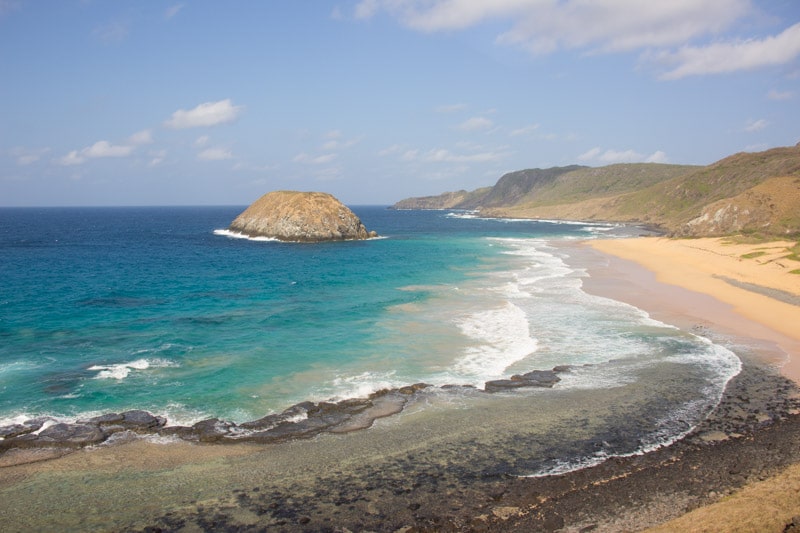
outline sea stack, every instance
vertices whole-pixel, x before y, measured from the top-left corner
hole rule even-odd
[[[330,194],[319,192],[275,191],[266,194],[254,202],[231,223],[230,230],[252,237],[265,237],[292,242],[316,242],[354,240],[362,240],[377,236],[377,233],[368,231],[360,220],[351,210]]]

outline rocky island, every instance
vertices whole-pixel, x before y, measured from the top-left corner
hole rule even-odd
[[[377,233],[373,231],[368,231],[361,221],[351,210],[330,194],[319,192],[275,191],[264,195],[253,203],[234,220],[229,227],[230,230],[251,237],[267,237],[289,242],[321,242],[328,241],[361,240],[376,237]]]

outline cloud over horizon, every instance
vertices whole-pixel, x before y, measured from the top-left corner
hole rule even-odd
[[[213,126],[225,123],[231,122],[237,119],[243,110],[245,106],[234,106],[229,98],[215,102],[208,102],[200,104],[194,108],[189,110],[179,109],[172,114],[171,118],[164,122],[165,127],[173,129],[184,129],[188,128]]]

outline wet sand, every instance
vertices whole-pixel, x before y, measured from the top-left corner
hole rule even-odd
[[[636,386],[613,388],[596,407],[597,419],[586,419],[582,405],[599,399],[586,391],[543,390],[487,399],[471,398],[469,409],[459,407],[459,395],[424,399],[394,417],[380,420],[369,430],[265,446],[248,444],[220,446],[183,443],[158,444],[141,440],[84,450],[53,459],[0,467],[0,520],[4,531],[56,530],[65,531],[362,531],[605,531],[638,530],[659,524],[734,494],[739,488],[768,478],[800,460],[800,401],[796,385],[776,370],[787,356],[767,328],[740,317],[729,306],[707,296],[661,284],[647,270],[580,245],[571,245],[569,253],[593,273],[586,281],[588,291],[634,302],[660,320],[700,333],[735,350],[745,363],[742,372],[730,382],[721,404],[710,417],[683,440],[647,454],[609,459],[600,465],[560,475],[524,479],[513,475],[537,459],[560,453],[568,443],[603,447],[606,421],[623,421],[644,407],[629,400]],[[773,530],[780,532],[798,510],[781,509],[773,513]],[[750,328],[727,321],[738,317]],[[543,401],[560,407],[541,410]],[[730,530],[720,521],[716,530]]]

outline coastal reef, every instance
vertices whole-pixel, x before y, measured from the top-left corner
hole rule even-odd
[[[378,233],[368,231],[362,222],[351,210],[330,194],[319,192],[275,191],[264,195],[254,202],[231,223],[229,230],[251,237],[263,237],[292,242],[321,242],[328,241],[361,240],[376,237]]]
[[[259,419],[238,424],[215,418],[200,421],[191,426],[169,426],[166,418],[139,409],[118,413],[110,413],[69,423],[59,422],[50,417],[41,417],[6,426],[0,426],[0,456],[8,450],[38,448],[78,448],[102,443],[118,434],[159,435],[165,437],[175,437],[189,442],[218,443],[255,442],[265,444],[312,437],[322,433],[344,433],[371,427],[375,420],[400,413],[411,399],[423,391],[436,389],[430,385],[419,383],[398,388],[380,390],[364,398],[354,398],[331,402],[302,402],[292,406],[280,413],[271,414]],[[560,366],[550,370],[538,370],[506,379],[486,381],[484,393],[508,392],[521,388],[551,388],[561,380],[557,374],[570,371],[570,366]],[[444,387],[450,389],[461,387],[456,384]]]

